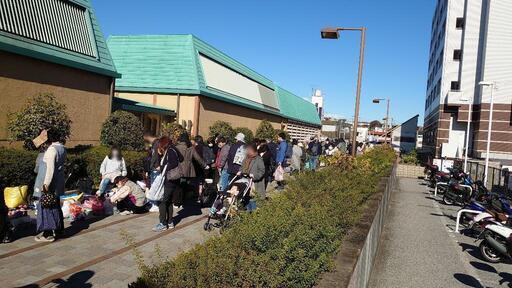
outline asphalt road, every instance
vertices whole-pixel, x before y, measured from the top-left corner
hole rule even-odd
[[[475,243],[473,238],[454,232],[456,214],[459,208],[455,206],[446,206],[432,196],[428,188],[422,184],[423,180],[402,178],[398,181],[400,186],[392,197],[389,213],[384,229],[380,248],[372,274],[369,286],[381,288],[390,287],[512,287],[512,263],[489,264],[482,259],[478,248],[479,241]]]

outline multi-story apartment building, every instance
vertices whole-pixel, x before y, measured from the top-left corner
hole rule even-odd
[[[485,157],[492,94],[494,99],[490,150],[489,157],[497,159],[512,159],[512,41],[512,0],[438,0],[432,23],[432,31],[425,111],[423,148],[430,150],[435,156],[440,156],[443,148],[456,152],[455,156],[461,157],[464,153],[466,132],[469,118],[469,105],[472,105],[471,121],[469,137],[469,155],[475,157]],[[494,87],[478,85],[482,81],[494,83]]]

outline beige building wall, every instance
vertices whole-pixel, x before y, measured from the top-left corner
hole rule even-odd
[[[208,97],[200,96],[199,133],[199,135],[206,136],[209,134],[209,127],[215,122],[219,120],[225,121],[229,123],[234,127],[246,127],[255,132],[260,123],[264,119],[270,121],[275,129],[281,129],[282,117],[262,112],[216,100]]]
[[[6,52],[0,51],[0,107],[2,107],[0,115],[0,145],[16,145],[16,143],[10,143],[8,138],[7,123],[8,113],[20,110],[25,105],[27,98],[43,93],[52,93],[60,103],[67,105],[67,113],[73,122],[71,128],[72,135],[66,146],[72,147],[78,144],[99,144],[100,131],[102,123],[110,115],[111,107],[111,98],[112,78],[73,68],[26,57]]]

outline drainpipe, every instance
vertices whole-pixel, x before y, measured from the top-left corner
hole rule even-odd
[[[179,123],[180,107],[180,100],[181,96],[179,92],[177,95],[176,113],[176,123],[180,124]]]
[[[192,125],[193,131],[192,129],[192,134],[195,136],[199,134],[199,123],[200,105],[200,100],[199,96],[196,96],[195,100],[194,119],[195,117],[194,122]]]

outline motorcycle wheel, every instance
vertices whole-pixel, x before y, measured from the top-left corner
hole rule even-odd
[[[453,205],[454,201],[450,199],[447,195],[448,194],[444,194],[443,198],[442,200],[444,204],[449,205]]]
[[[492,263],[497,263],[501,262],[502,258],[502,256],[497,253],[487,242],[486,240],[483,240],[480,244],[479,246],[481,254],[485,261]]]

